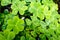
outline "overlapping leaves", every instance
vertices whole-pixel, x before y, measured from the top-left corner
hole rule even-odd
[[[23,15],[27,9],[29,7],[26,6],[26,2],[25,1],[21,1],[17,0],[18,1],[14,2],[16,0],[13,0],[12,7],[11,5],[12,10],[12,14],[16,15],[18,12],[18,10],[20,14]]]
[[[3,6],[7,6],[5,5],[11,4],[11,7],[12,11],[10,13],[12,14],[5,17],[8,17],[4,19],[4,25],[6,22],[6,26],[4,26],[5,28],[2,33],[0,31],[0,40],[13,40],[15,38],[16,34],[20,34],[17,36],[21,39],[19,40],[36,40],[36,37],[38,37],[38,39],[37,40],[39,39],[42,40],[46,40],[46,38],[49,40],[60,40],[59,37],[60,39],[60,31],[59,33],[60,27],[60,13],[59,15],[57,11],[58,9],[58,5],[53,2],[53,0],[11,0],[13,1],[9,0],[5,0],[7,1],[1,0],[1,5]],[[20,16],[21,15],[28,16],[30,17],[25,17],[25,19],[23,20],[18,18],[22,18]],[[29,1],[30,4],[26,6],[26,5]],[[19,17],[17,17],[18,15],[17,16],[18,13],[18,11],[20,15],[19,15]],[[31,13],[32,13],[32,15],[28,15]],[[27,12],[28,10],[28,14]]]
[[[18,18],[18,17],[15,16],[13,19],[10,19],[7,21],[8,23],[6,30],[10,30],[11,31],[12,29],[14,33],[18,34],[19,32],[24,30],[24,21],[23,20]]]

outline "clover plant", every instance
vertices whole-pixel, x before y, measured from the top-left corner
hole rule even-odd
[[[0,0],[0,5],[1,3],[0,8],[0,40],[60,40],[60,14],[58,12],[58,5],[53,1],[55,0]],[[2,11],[4,12],[1,12]]]

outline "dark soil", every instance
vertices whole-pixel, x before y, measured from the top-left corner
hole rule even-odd
[[[60,15],[60,0],[58,3],[58,11]]]

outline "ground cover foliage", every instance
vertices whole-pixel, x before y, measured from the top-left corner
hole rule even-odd
[[[54,0],[0,0],[0,40],[60,40],[60,13],[58,11],[58,5],[56,0],[54,3]]]

